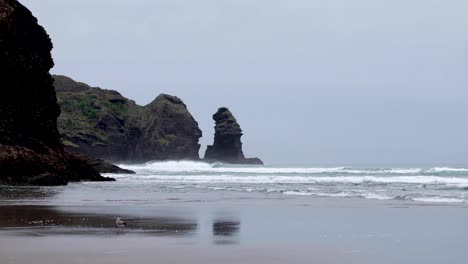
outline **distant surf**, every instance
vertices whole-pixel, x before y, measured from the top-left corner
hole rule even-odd
[[[218,163],[210,164],[201,162],[181,161],[171,161],[167,162],[154,162],[132,165],[122,164],[118,166],[136,171],[136,175],[111,175],[119,180],[137,183],[155,184],[156,187],[189,191],[202,189],[215,192],[241,192],[278,193],[288,196],[304,196],[357,197],[369,199],[389,200],[393,199],[437,203],[463,203],[468,202],[468,168],[456,167],[433,167],[423,168],[415,167],[387,168],[371,167],[367,168],[342,166],[338,167],[288,166],[241,166]]]

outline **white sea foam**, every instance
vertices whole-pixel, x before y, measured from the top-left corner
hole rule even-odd
[[[245,192],[274,193],[295,196],[349,197],[384,200],[394,199],[423,202],[455,203],[468,201],[465,197],[468,184],[468,169],[447,167],[419,168],[365,168],[343,167],[287,167],[230,165],[218,163],[212,164],[188,161],[154,162],[136,165],[120,165],[124,168],[136,171],[134,175],[110,174],[109,176],[117,178],[122,185],[131,182],[139,186],[147,186],[158,189],[170,188],[174,190],[198,190],[220,192]]]
[[[347,168],[349,169],[344,169],[340,171],[340,172],[352,174],[414,174],[423,172],[424,170],[420,168],[394,168],[388,169],[384,168],[378,169],[355,169]]]
[[[422,202],[442,203],[461,203],[466,202],[465,200],[461,199],[454,198],[438,197],[419,197],[417,198],[412,198],[412,200]]]
[[[290,191],[286,191],[282,193],[286,195],[308,196],[315,195],[313,196],[330,197],[361,197],[369,199],[385,200],[389,200],[394,198],[389,196],[373,193],[367,193],[361,194],[346,192],[327,193],[319,192],[312,192]]]
[[[248,175],[244,176],[224,174],[214,175],[195,174],[193,175],[141,175],[138,174],[134,175],[112,175],[118,179],[127,180],[141,180],[171,183],[169,182],[206,183],[215,183],[219,182],[236,183],[311,183],[350,183],[354,184],[371,183],[396,183],[419,184],[447,184],[460,186],[464,186],[468,185],[468,178],[431,176],[395,176],[391,177],[383,176],[382,177],[376,176],[293,176],[271,175]]]
[[[132,165],[124,164],[119,164],[120,167],[136,171],[140,173],[161,172],[181,173],[184,172],[201,172],[224,173],[244,173],[267,174],[314,174],[333,173],[356,174],[415,174],[424,171],[420,168],[391,168],[387,169],[383,168],[379,169],[358,169],[343,167],[278,167],[256,166],[234,166],[224,165],[219,163],[211,164],[201,162],[183,161],[170,161],[166,162],[151,162],[143,164]]]
[[[119,164],[120,167],[136,171],[171,171],[175,172],[194,171],[198,171],[207,170],[213,167],[210,164],[201,162],[183,161],[168,161],[166,162],[150,162],[142,164]]]
[[[468,168],[438,167],[434,167],[429,169],[415,168],[372,168],[364,169],[348,167],[279,167],[257,166],[232,166],[219,163],[211,164],[202,162],[186,161],[169,161],[165,162],[150,162],[143,164],[119,164],[123,168],[134,170],[138,172],[146,172],[150,171],[155,172],[197,172],[242,173],[275,174],[292,173],[303,174],[326,173],[338,173],[361,174],[407,174],[430,173],[453,172],[468,172]]]
[[[310,195],[325,197],[361,197],[369,199],[384,200],[389,200],[396,198],[385,195],[369,192],[370,193],[359,194],[346,192],[330,193],[316,193],[310,192],[290,191],[286,191],[282,193],[286,195],[307,196],[312,196]],[[409,198],[407,199],[420,202],[441,203],[461,203],[468,202],[464,200],[456,198],[438,197],[420,197],[416,198]]]
[[[373,193],[366,193],[362,195],[365,198],[371,199],[384,200],[389,200],[395,198],[393,197],[392,197],[385,195]]]
[[[343,192],[327,193],[323,193],[320,192],[316,193],[312,193],[317,196],[330,197],[356,197],[356,195],[352,195],[351,193],[347,192]]]
[[[320,168],[277,168],[258,166],[224,166],[220,164],[210,164],[201,162],[181,161],[171,161],[167,162],[153,162],[136,165],[120,164],[119,166],[123,168],[133,170],[137,172],[179,172],[203,172],[226,173],[247,173],[270,174],[297,173],[307,174],[310,173],[317,173],[338,172],[344,169],[344,167]]]
[[[286,191],[284,192],[283,193],[283,194],[288,195],[292,195],[305,196],[309,196],[314,194],[306,192],[290,191]]]
[[[435,173],[444,172],[468,172],[468,168],[460,168],[442,167],[435,167],[428,170],[430,172],[437,172]]]

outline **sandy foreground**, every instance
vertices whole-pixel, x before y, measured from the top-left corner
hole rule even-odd
[[[465,263],[468,258],[468,241],[467,237],[468,209],[465,204],[425,204],[342,199],[298,199],[284,200],[262,200],[229,202],[225,201],[213,202],[176,203],[163,205],[122,206],[94,205],[53,206],[49,205],[0,205],[0,264],[108,263],[426,263]],[[124,230],[115,227],[115,216],[121,216],[129,222]]]
[[[37,263],[41,264],[58,263],[69,263],[73,264],[84,263],[205,263],[328,263],[348,263],[349,257],[356,258],[352,256],[348,256],[337,250],[322,247],[292,248],[283,247],[271,248],[232,246],[226,247],[200,246],[181,243],[169,239],[141,238],[83,238],[55,237],[32,238],[18,237],[11,238],[1,237],[0,242],[2,246],[0,250],[2,264],[18,263]]]

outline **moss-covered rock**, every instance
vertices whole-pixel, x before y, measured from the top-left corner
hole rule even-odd
[[[195,160],[199,159],[198,153],[200,146],[198,142],[202,134],[197,123],[187,109],[186,105],[177,97],[161,93],[153,102],[145,106],[141,106],[126,98],[116,91],[92,87],[75,81],[66,76],[54,75],[58,102],[61,107],[62,112],[58,120],[58,126],[67,150],[87,154],[93,157],[112,161],[131,162],[141,162],[153,160],[175,160],[186,159]]]

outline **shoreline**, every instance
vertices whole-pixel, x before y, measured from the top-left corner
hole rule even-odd
[[[126,206],[130,205],[141,206],[156,204],[161,205],[188,205],[210,203],[246,204],[247,205],[254,203],[262,205],[267,204],[273,205],[278,204],[309,206],[313,207],[320,206],[391,206],[418,207],[422,206],[461,207],[468,208],[468,202],[455,202],[439,200],[428,201],[409,199],[387,198],[389,199],[351,196],[347,197],[339,196],[330,196],[310,194],[306,195],[301,195],[273,192],[269,193],[261,192],[250,192],[224,191],[209,192],[169,193],[152,193],[147,196],[139,197],[132,199],[119,199],[115,197],[110,197],[100,196],[98,191],[89,194],[90,190],[112,187],[121,188],[127,185],[135,184],[135,182],[118,181],[110,183],[88,182],[72,183],[67,186],[52,186],[48,187],[28,186],[14,186],[0,185],[0,206],[15,205],[58,206],[75,206],[79,205],[88,206],[97,206],[101,205],[110,206]],[[84,192],[91,195],[84,200],[81,196],[81,187],[89,187],[90,189]]]

